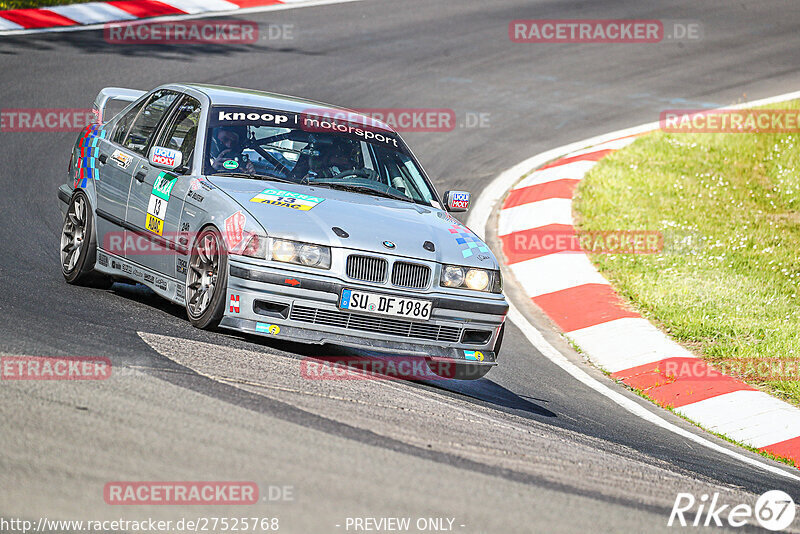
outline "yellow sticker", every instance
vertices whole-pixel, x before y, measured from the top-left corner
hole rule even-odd
[[[161,236],[163,231],[163,220],[156,217],[149,213],[148,212],[146,219],[146,229]]]
[[[257,332],[268,333],[271,335],[277,336],[280,332],[281,328],[277,325],[257,322],[255,328]]]
[[[316,197],[299,193],[274,189],[266,189],[251,199],[251,202],[255,202],[294,209],[300,211],[308,211],[325,200],[320,197]]]

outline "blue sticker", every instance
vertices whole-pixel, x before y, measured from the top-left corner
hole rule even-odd
[[[478,253],[488,253],[489,251],[488,247],[474,234],[463,226],[453,224],[449,231],[454,237],[457,244],[462,245],[462,256],[467,259],[477,252]]]
[[[350,300],[351,296],[351,290],[345,289],[342,293],[340,304],[340,308],[345,309],[349,309]]]

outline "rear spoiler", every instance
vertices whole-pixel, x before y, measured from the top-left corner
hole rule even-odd
[[[132,89],[113,87],[106,87],[101,90],[95,99],[93,106],[93,112],[98,123],[102,123],[106,121],[105,112],[108,103],[112,100],[126,102],[134,102],[147,92],[145,91]]]

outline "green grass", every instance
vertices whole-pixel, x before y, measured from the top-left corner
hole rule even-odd
[[[577,224],[581,230],[656,230],[664,233],[665,249],[661,254],[591,255],[593,262],[633,306],[682,344],[712,363],[728,359],[773,359],[796,360],[800,357],[800,162],[800,134],[668,134],[655,131],[601,161],[579,186],[574,205]],[[750,376],[743,379],[800,406],[800,381],[769,381]],[[780,109],[800,109],[800,100],[771,106]]]
[[[4,1],[0,1],[0,10],[35,8],[62,5],[80,3],[85,3],[91,1],[98,1],[96,0],[8,0]]]

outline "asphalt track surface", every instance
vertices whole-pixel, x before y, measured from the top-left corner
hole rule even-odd
[[[0,353],[22,355],[109,356],[115,365],[111,380],[96,382],[0,382],[0,516],[91,519],[218,516],[279,517],[283,532],[345,532],[346,517],[450,517],[456,532],[662,531],[677,493],[721,493],[721,503],[753,502],[763,490],[782,489],[799,500],[800,484],[700,446],[638,418],[578,382],[537,352],[513,324],[507,329],[500,365],[479,382],[310,381],[300,378],[299,361],[306,356],[340,351],[193,329],[179,309],[141,288],[120,283],[107,291],[67,286],[60,275],[57,245],[61,221],[55,189],[63,182],[74,133],[0,133],[0,289]],[[725,1],[644,3],[634,0],[583,2],[368,0],[360,2],[240,16],[262,24],[292,24],[294,38],[247,45],[110,46],[99,31],[0,38],[0,108],[85,108],[104,85],[147,89],[171,81],[192,81],[264,89],[357,108],[422,107],[454,109],[460,125],[454,131],[404,135],[440,189],[467,189],[476,195],[502,170],[536,153],[580,139],[655,120],[661,110],[721,105],[798,90],[800,4],[789,2],[734,3]],[[695,19],[704,25],[704,37],[700,42],[645,44],[513,44],[506,33],[509,20],[518,19]],[[244,480],[293,487],[293,499],[245,507],[113,507],[102,501],[105,482],[126,480]],[[703,432],[613,384],[549,332],[547,324],[531,309],[526,312],[547,338],[592,375],[681,427]],[[466,113],[486,113],[486,128],[466,128]],[[758,457],[707,434],[707,438],[751,457]]]

